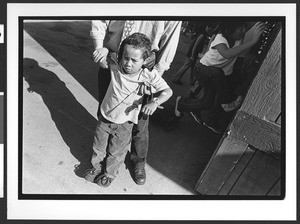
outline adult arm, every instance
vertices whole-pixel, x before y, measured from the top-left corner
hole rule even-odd
[[[109,20],[92,20],[91,24],[91,28],[90,35],[92,37],[94,46],[93,58],[95,63],[99,63],[99,65],[103,68],[107,68],[108,66],[106,60],[108,52],[108,49],[105,47],[103,47],[103,41],[105,37],[107,29],[109,22]]]
[[[170,65],[174,58],[177,48],[179,40],[180,32],[182,21],[166,21],[165,20],[164,31],[160,40],[159,45],[159,50],[156,55],[156,60],[157,62],[154,67],[159,73],[161,76],[164,72],[164,71],[169,69]]]

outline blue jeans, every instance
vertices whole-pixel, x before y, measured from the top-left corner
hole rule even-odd
[[[148,153],[149,141],[149,130],[148,132],[149,117],[142,116],[140,112],[138,123],[133,125],[132,134],[132,138],[131,153],[130,157],[132,162],[133,162],[136,167],[144,167],[144,166],[146,162],[146,158]],[[99,98],[98,117],[100,114],[100,106],[104,98],[109,85],[111,79],[110,72],[108,69],[104,69],[100,67],[98,73],[98,90]],[[148,100],[148,96],[144,96],[143,102],[142,106],[146,104]]]
[[[103,161],[106,158],[105,174],[111,178],[115,178],[118,170],[120,166],[124,161],[127,153],[130,149],[132,132],[133,124],[132,122],[126,122],[122,124],[116,124],[109,121],[104,118],[100,115],[95,132],[94,136],[93,149],[93,153],[91,163],[95,169],[100,169]]]

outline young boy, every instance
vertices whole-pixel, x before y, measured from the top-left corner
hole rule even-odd
[[[150,71],[146,68],[142,68],[151,53],[151,41],[146,35],[139,33],[134,33],[126,38],[122,43],[120,47],[117,60],[116,54],[111,54],[108,60],[111,72],[111,81],[105,96],[100,107],[100,114],[94,137],[93,150],[94,150],[91,161],[93,169],[87,171],[85,175],[86,180],[96,183],[100,186],[104,187],[108,187],[116,176],[119,166],[124,162],[127,151],[130,149],[132,132],[133,125],[138,123],[138,116],[140,111],[147,116],[152,115],[158,107],[161,104],[168,100],[172,95],[172,91],[156,70]],[[143,95],[141,93],[140,89],[144,84],[154,89],[155,92],[160,92],[159,96],[141,108]],[[106,157],[106,164],[103,168],[103,162]]]

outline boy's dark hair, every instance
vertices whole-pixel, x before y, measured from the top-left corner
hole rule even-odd
[[[230,37],[231,34],[234,33],[234,32],[237,28],[244,27],[245,24],[242,22],[222,22],[221,24],[220,22],[219,29],[220,33],[226,38],[226,37]]]
[[[139,33],[133,33],[122,41],[118,54],[118,60],[120,61],[122,57],[124,49],[124,46],[127,44],[132,46],[137,49],[141,49],[142,51],[142,56],[144,60],[150,56],[151,52],[151,46],[152,44],[150,40],[145,34]]]
[[[218,34],[216,33],[220,32],[220,22],[214,21],[210,22],[208,22],[207,25],[211,30],[211,32],[214,34]]]

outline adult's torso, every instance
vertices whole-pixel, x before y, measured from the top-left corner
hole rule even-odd
[[[159,49],[158,45],[164,30],[164,21],[141,21],[135,20],[133,24],[132,29],[129,34],[134,34],[132,33],[138,32],[142,33],[148,36],[152,43],[152,50],[159,50]],[[126,22],[126,20],[111,20],[108,25],[107,30],[107,32],[104,41],[104,46],[107,47],[110,51],[117,52],[121,43],[123,34],[124,26]]]

